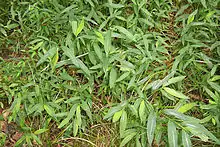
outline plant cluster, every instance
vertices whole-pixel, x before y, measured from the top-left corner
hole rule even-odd
[[[23,133],[20,139],[16,141],[17,146],[24,144],[29,145],[52,146],[56,144],[63,144],[71,146],[68,140],[79,140],[85,145],[97,146],[101,145],[95,141],[94,135],[98,130],[92,131],[93,127],[101,124],[110,123],[105,133],[109,131],[111,138],[104,140],[104,146],[135,146],[139,147],[152,146],[168,146],[173,147],[182,146],[186,147],[205,144],[212,146],[220,144],[220,58],[220,31],[219,23],[220,19],[219,0],[156,0],[152,1],[140,0],[61,0],[17,1],[10,1],[9,7],[0,8],[6,12],[0,20],[0,44],[1,48],[0,69],[0,103],[2,108],[6,109],[9,113],[7,121],[15,123]],[[0,133],[0,139],[3,145],[6,138],[5,133]]]

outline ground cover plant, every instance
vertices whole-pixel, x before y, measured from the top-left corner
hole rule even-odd
[[[7,146],[104,146],[135,146],[139,147],[154,146],[186,147],[195,146],[220,146],[220,141],[220,32],[219,26],[220,16],[220,0],[147,0],[52,0],[15,0],[11,1],[3,0],[0,4],[0,109],[0,146]]]

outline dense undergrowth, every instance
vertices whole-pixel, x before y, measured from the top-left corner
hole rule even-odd
[[[16,131],[21,133],[20,138],[15,141],[16,146],[26,145],[31,146],[131,146],[143,147],[148,146],[168,146],[173,147],[182,146],[186,147],[193,146],[220,146],[220,42],[219,37],[220,5],[219,0],[156,0],[152,1],[140,0],[70,0],[8,1],[1,3],[0,28],[1,52],[0,65],[0,99],[2,120],[10,124],[16,124]],[[4,145],[10,137],[7,131],[1,131],[0,145]]]

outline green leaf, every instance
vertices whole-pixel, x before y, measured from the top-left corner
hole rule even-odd
[[[54,114],[54,109],[48,105],[44,105],[44,108],[46,111],[50,116],[54,116],[55,112]]]
[[[207,0],[201,0],[201,2],[204,8],[207,8],[206,1]]]
[[[120,145],[120,147],[122,147],[126,145],[133,137],[134,139],[134,136],[138,133],[135,132],[133,133],[131,133],[123,139]]]
[[[194,21],[194,18],[198,11],[198,9],[195,10],[195,11],[188,16],[187,24],[189,24]]]
[[[87,115],[90,119],[92,122],[92,115],[89,105],[84,101],[83,100],[81,106],[84,111],[85,111]]]
[[[52,68],[52,70],[54,70],[59,58],[58,49],[57,50],[51,62]]]
[[[110,72],[109,83],[110,88],[112,88],[116,85],[115,84],[117,77],[117,70],[116,72],[115,68],[112,68]]]
[[[144,123],[146,115],[146,109],[145,102],[143,99],[142,102],[140,104],[139,110],[139,114],[141,121],[141,123]]]
[[[77,103],[73,105],[70,110],[68,114],[67,118],[72,119],[74,116],[77,108],[79,104]]]
[[[78,127],[79,127],[76,119],[74,119],[73,126],[73,135],[76,136],[78,132]]]
[[[120,118],[122,114],[123,111],[122,110],[117,112],[116,112],[113,117],[113,121],[112,119],[113,123],[117,122]]]
[[[64,54],[69,57],[73,64],[77,67],[81,69],[83,69],[81,70],[85,72],[84,73],[88,75],[90,78],[90,71],[87,67],[81,60],[76,58],[74,54],[74,50],[66,47],[64,46],[61,48],[64,50]]]
[[[175,117],[182,120],[189,120],[190,121],[199,123],[201,121],[199,119],[185,115],[182,113],[175,111],[177,110],[171,109],[165,109],[164,112],[165,114],[174,116]]]
[[[206,15],[206,19],[209,20],[213,15],[216,11],[214,10],[215,11],[211,11]]]
[[[36,66],[38,66],[47,60],[48,57],[53,57],[57,52],[57,48],[55,47],[50,48],[48,51],[47,51],[43,57],[41,57],[39,61],[38,61]]]
[[[187,5],[183,5],[178,11],[176,14],[176,16],[183,14],[184,10],[185,10],[189,7],[188,3]]]
[[[102,52],[98,44],[96,43],[93,44],[93,45],[95,52],[99,59],[99,60],[103,62]]]
[[[71,118],[68,117],[66,118],[59,124],[58,128],[62,128],[64,126],[68,123],[69,123],[69,122]]]
[[[148,142],[151,147],[154,137],[154,133],[156,126],[156,115],[154,111],[151,111],[151,112],[148,117],[147,128],[147,132]]]
[[[163,90],[160,90],[163,96],[164,96],[173,101],[175,101],[175,97],[174,97]]]
[[[220,93],[220,85],[214,82],[208,81],[208,84],[214,89],[218,92]]]
[[[213,76],[214,76],[215,73],[218,67],[218,65],[214,65],[210,73],[211,78]]]
[[[4,30],[6,29],[0,28],[0,32],[5,36],[7,36],[7,32]]]
[[[10,24],[5,27],[10,30],[15,28],[19,26],[19,24],[15,23],[14,24]]]
[[[76,122],[78,126],[81,126],[82,122],[81,117],[81,112],[80,105],[78,105],[76,111]]]
[[[130,72],[126,72],[122,74],[116,81],[117,82],[119,82],[123,80],[127,77],[129,76]]]
[[[47,129],[40,129],[34,132],[34,134],[39,135],[37,134],[41,134],[49,130]]]
[[[216,101],[217,101],[218,98],[217,97],[213,92],[206,87],[204,87],[204,88],[208,95]]]
[[[77,21],[73,21],[71,22],[72,30],[73,33],[76,37],[77,25]]]
[[[96,58],[93,51],[90,51],[88,55],[89,55],[89,59],[93,65],[96,65],[97,61],[96,63]]]
[[[192,145],[190,138],[190,137],[187,132],[186,133],[183,129],[182,131],[182,142],[184,147],[191,147]]]
[[[78,100],[81,100],[81,97],[77,96],[76,97],[72,97],[66,100],[65,103],[70,103],[74,102]]]
[[[219,80],[220,80],[220,75],[216,75],[214,76],[209,80],[212,82]]]
[[[104,45],[104,38],[102,34],[103,33],[101,33],[97,31],[95,31],[96,35],[98,36],[97,40],[100,40],[98,41]]]
[[[169,147],[178,147],[178,136],[177,138],[178,134],[178,133],[176,129],[176,125],[171,121],[169,119],[168,126],[168,139]]]
[[[197,105],[196,103],[189,103],[187,104],[186,104],[182,106],[178,109],[178,112],[184,113],[191,109]]]
[[[128,85],[127,89],[130,89],[133,85],[134,87],[135,83],[136,75],[134,75],[131,79]]]
[[[31,133],[32,138],[40,145],[43,145],[41,141],[35,134]]]
[[[170,88],[166,87],[162,88],[168,93],[173,96],[184,99],[190,99],[188,97],[183,94],[182,93]]]
[[[124,134],[124,132],[127,126],[127,114],[125,110],[123,110],[122,115],[120,121],[120,136],[121,138]]]
[[[119,31],[120,32],[126,36],[129,40],[134,41],[135,41],[135,38],[131,32],[130,32],[126,29],[120,26],[116,26],[115,29],[116,27]]]
[[[109,109],[107,114],[105,115],[103,119],[107,119],[114,115],[114,114],[122,109],[123,108],[119,105],[114,107],[113,107]]]
[[[26,138],[26,135],[24,135],[15,143],[14,147],[15,145],[15,147],[20,145]]]
[[[108,55],[111,49],[111,31],[107,31],[107,33],[105,35],[104,44],[104,48],[106,56],[108,57]]]
[[[184,121],[183,123],[192,134],[199,137],[204,141],[208,141],[209,138],[216,142],[218,144],[220,144],[220,140],[218,139],[209,131],[202,125],[194,122],[188,121]]]
[[[84,26],[84,18],[83,18],[80,23],[75,33],[76,38],[77,37],[79,33],[83,30]]]
[[[177,76],[179,77],[175,77],[168,80],[167,83],[166,83],[162,86],[168,86],[168,85],[182,81],[186,76]]]

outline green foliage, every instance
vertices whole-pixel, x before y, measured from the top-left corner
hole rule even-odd
[[[189,0],[185,1],[173,0],[157,0],[153,1],[139,0],[128,1],[108,0],[101,1],[93,0],[83,0],[79,1],[69,0],[64,1],[58,0],[47,0],[35,1],[31,0],[27,2],[21,1],[13,1],[10,5],[10,11],[5,8],[9,21],[2,17],[5,21],[0,23],[0,43],[2,52],[6,49],[8,54],[12,52],[17,55],[6,57],[3,53],[0,62],[0,98],[10,104],[10,115],[7,121],[16,123],[25,134],[17,141],[16,145],[26,144],[30,146],[35,142],[42,146],[45,137],[53,124],[60,132],[55,135],[55,140],[52,144],[61,143],[60,138],[81,137],[90,140],[87,133],[92,127],[107,121],[113,125],[117,125],[119,130],[115,132],[120,146],[151,146],[163,144],[171,146],[192,146],[196,141],[207,142],[213,145],[219,144],[220,120],[220,44],[219,37],[220,33],[219,26],[220,11],[218,10],[219,0]],[[38,125],[34,125],[34,120],[38,120]],[[4,136],[0,141],[4,142]]]

